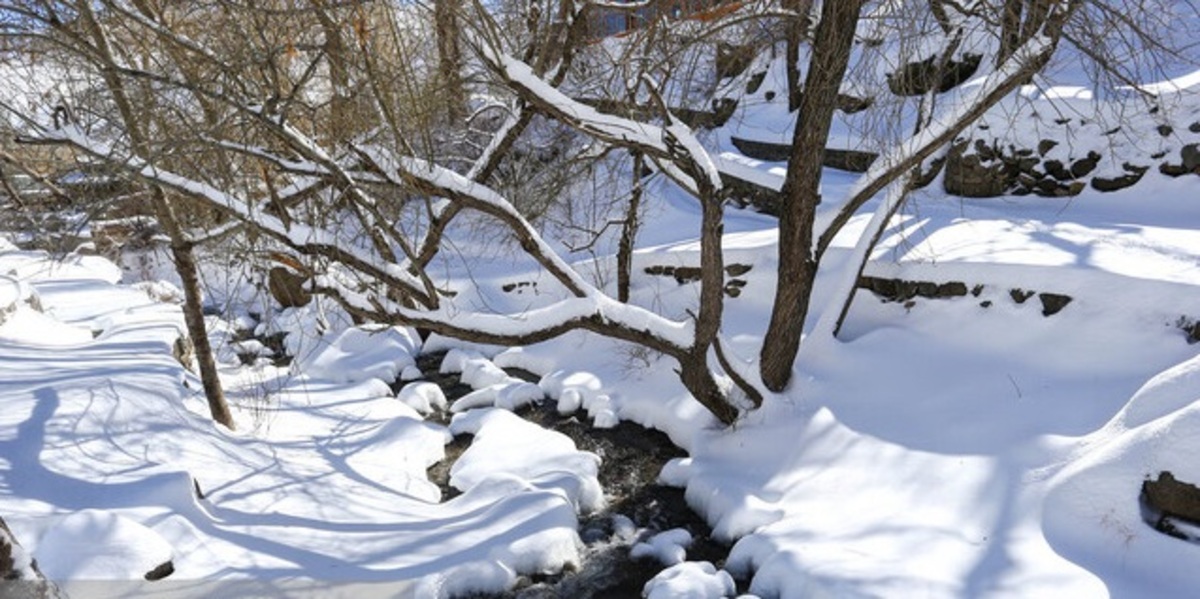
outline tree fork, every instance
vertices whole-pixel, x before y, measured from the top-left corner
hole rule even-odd
[[[776,392],[782,391],[790,381],[794,362],[797,355],[817,267],[817,260],[813,250],[813,231],[824,152],[840,85],[847,69],[862,0],[823,2],[820,22],[817,26],[797,124],[794,132],[790,159],[783,194],[786,204],[780,216],[778,284],[770,321],[761,353],[760,371],[766,388]]]

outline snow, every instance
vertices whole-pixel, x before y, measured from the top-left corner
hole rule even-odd
[[[157,280],[122,285],[131,275],[100,257],[23,251],[0,238],[0,512],[31,558],[54,580],[135,579],[170,558],[179,580],[395,584],[389,594],[438,597],[505,591],[523,577],[575,569],[587,555],[578,531],[581,517],[606,508],[597,455],[581,450],[566,436],[523,420],[512,411],[541,400],[600,429],[630,422],[661,430],[689,455],[669,461],[657,480],[678,489],[732,551],[723,569],[686,559],[693,534],[677,528],[643,538],[627,516],[611,515],[615,539],[667,567],[643,588],[646,597],[723,597],[736,595],[735,577],[762,597],[927,597],[1190,596],[1200,583],[1200,547],[1154,531],[1138,503],[1141,484],[1167,470],[1186,482],[1200,483],[1200,357],[1178,325],[1200,317],[1200,229],[1194,177],[1167,178],[1151,170],[1136,187],[1110,194],[1087,190],[1076,197],[963,200],[931,188],[910,194],[896,217],[883,221],[898,193],[869,201],[833,241],[824,259],[794,385],[730,427],[722,427],[682,388],[667,356],[578,330],[528,347],[490,347],[421,336],[405,327],[354,325],[345,311],[324,301],[275,313],[256,332],[286,332],[292,367],[239,363],[234,353],[268,357],[260,341],[232,341],[249,323],[210,315],[210,336],[222,346],[221,372],[238,424],[236,433],[211,423],[198,381],[171,354],[184,329],[176,289]],[[547,264],[500,255],[465,228],[449,231],[458,253],[437,263],[457,296],[429,318],[456,326],[480,326],[515,335],[583,318],[602,317],[685,346],[699,287],[646,273],[646,267],[698,265],[697,203],[663,176],[648,179],[629,305],[611,301],[614,235],[597,239],[592,255],[564,251],[552,224],[531,233]],[[609,141],[661,148],[666,133],[704,166],[778,190],[787,168],[733,153],[729,137],[787,141],[791,119],[778,96],[782,64],[772,62],[762,91],[749,95],[725,129],[698,138],[681,126],[636,126],[574,102],[499,53],[488,58],[512,80]],[[1197,140],[1193,130],[1162,137],[1151,114],[1131,115],[1129,140],[1102,135],[1122,92],[1085,87],[1066,69],[1005,100],[980,121],[1030,148],[1061,114],[1099,114],[1045,157],[1066,160],[1100,147],[1114,154],[1096,173],[1114,173],[1127,153],[1172,150]],[[729,208],[722,243],[727,262],[751,265],[741,296],[727,299],[721,338],[729,357],[753,373],[775,282],[777,236],[773,219]],[[977,295],[887,303],[860,289],[837,339],[828,334],[861,257],[868,276],[964,284]],[[379,149],[374,158],[498,218],[512,218],[516,209],[495,190],[423,161],[395,159]],[[204,195],[296,243],[331,241],[330,231],[287,228],[218,190],[135,162],[130,166],[167,185]],[[1172,67],[1149,86],[1166,108],[1196,112],[1196,73]],[[473,391],[453,404],[414,365],[418,353],[448,349],[440,372],[459,373]],[[857,175],[826,171],[817,222],[824,228],[863,182]],[[888,147],[895,139],[866,136],[864,116],[840,115],[832,140],[848,147]],[[428,477],[455,436],[470,442],[450,467],[451,499]],[[1004,73],[987,71],[944,98],[952,113]],[[1016,302],[1013,289],[1071,296],[1062,312],[1045,317],[1038,297]],[[884,44],[878,51],[856,50],[856,67],[876,74],[897,64],[870,61],[897,48]],[[542,281],[539,293],[509,296],[497,289],[509,281]],[[903,48],[909,58],[931,57],[937,46],[923,36]],[[902,3],[882,3],[876,27],[904,17]],[[69,128],[62,134],[97,153],[111,150]],[[884,235],[868,256],[862,236],[878,226]],[[539,376],[537,384],[511,377],[504,368],[522,368]],[[545,284],[556,268],[576,294]],[[962,46],[975,51],[992,43],[975,33]],[[906,114],[894,126],[908,136],[912,119]],[[448,427],[425,418],[450,412]]]
[[[736,586],[730,574],[723,570],[717,570],[710,562],[685,562],[673,566],[661,572],[648,582],[643,589],[643,597],[650,599],[674,599],[678,598],[695,599],[711,599],[736,596]]]
[[[128,518],[101,510],[86,509],[64,516],[47,531],[38,542],[38,554],[44,575],[51,580],[128,580],[142,578],[149,572],[172,559],[172,548],[163,538],[152,530]]]
[[[572,441],[564,435],[538,427],[507,411],[496,409],[478,409],[454,415],[449,429],[455,434],[474,434],[472,445],[451,468],[450,484],[464,492],[493,478],[509,481],[518,481],[535,487],[554,491],[580,511],[586,513],[598,511],[605,503],[597,476],[600,460],[595,454],[578,451]]]
[[[415,357],[421,344],[415,331],[397,327],[355,327],[329,335],[305,353],[301,354],[295,362],[294,370],[313,378],[350,383],[371,379],[379,379],[388,382],[395,381],[404,369],[415,365]]]
[[[407,384],[400,390],[396,399],[423,415],[427,415],[436,411],[444,411],[447,407],[446,398],[441,388],[433,383],[421,381]]]
[[[675,528],[654,535],[642,542],[635,544],[630,550],[630,556],[635,559],[649,558],[654,559],[667,566],[672,566],[683,563],[686,558],[686,550],[692,543],[693,539],[691,534],[686,529]]]

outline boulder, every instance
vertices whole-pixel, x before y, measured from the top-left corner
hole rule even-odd
[[[906,64],[886,76],[888,86],[892,93],[901,96],[920,96],[932,91],[945,92],[964,82],[977,71],[983,55],[975,54],[965,54],[959,60],[951,59],[942,64],[939,56],[931,56],[924,60]]]
[[[304,288],[309,278],[297,273],[286,267],[278,266],[270,269],[268,273],[268,288],[273,298],[284,308],[305,306],[312,301],[312,294]]]

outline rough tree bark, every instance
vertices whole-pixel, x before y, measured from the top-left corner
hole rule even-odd
[[[819,185],[825,148],[840,85],[847,69],[862,0],[824,2],[812,47],[812,53],[793,138],[788,170],[783,189],[784,205],[780,213],[778,287],[761,353],[760,372],[767,389],[777,392],[782,391],[790,381],[793,366],[798,350],[817,268],[817,260],[813,250],[813,231],[816,207],[820,201]]]
[[[447,108],[447,115],[451,122],[457,122],[466,112],[466,101],[462,75],[463,60],[458,31],[458,16],[462,6],[461,0],[434,0],[435,34],[438,52],[438,69],[445,91],[445,104]]]
[[[632,260],[635,242],[640,223],[640,208],[643,191],[642,182],[642,155],[635,150],[632,154],[632,188],[629,204],[627,205],[617,252],[617,287],[618,301],[625,303],[629,302],[632,273]]]

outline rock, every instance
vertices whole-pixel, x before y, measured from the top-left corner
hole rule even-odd
[[[1182,147],[1180,152],[1182,160],[1182,165],[1188,172],[1200,172],[1200,144],[1192,143],[1194,144],[1188,144]]]
[[[674,271],[674,279],[681,285],[692,282],[700,281],[702,277],[702,271],[700,267],[677,267]]]
[[[1053,177],[1059,181],[1068,181],[1074,179],[1074,177],[1070,171],[1066,169],[1063,163],[1058,160],[1047,160],[1041,165],[1047,174]]]
[[[932,56],[922,61],[909,63],[886,75],[887,84],[892,93],[901,96],[919,96],[935,89],[939,92],[945,92],[964,82],[975,73],[982,59],[982,54],[964,54],[960,60],[951,59],[942,64],[939,56]]]
[[[1090,150],[1087,157],[1083,158],[1072,163],[1071,168],[1071,173],[1074,178],[1081,178],[1089,174],[1095,170],[1102,155]]]
[[[1172,177],[1177,177],[1192,173],[1181,164],[1172,164],[1168,162],[1165,162],[1159,165],[1159,173]]]
[[[853,114],[868,109],[873,103],[873,98],[861,98],[840,93],[837,97],[837,109],[847,114]]]
[[[1176,324],[1179,329],[1185,333],[1186,339],[1189,345],[1200,342],[1200,320],[1193,319],[1186,317],[1181,317]]]
[[[305,306],[312,301],[312,295],[304,288],[309,278],[284,267],[278,266],[270,269],[268,273],[268,288],[273,298],[284,308]]]
[[[1044,139],[1038,142],[1037,152],[1040,156],[1044,156],[1051,150],[1059,144],[1058,142],[1053,140],[1048,139]]]
[[[786,161],[790,158],[791,149],[790,145],[783,144],[742,139],[734,136],[731,141],[738,151],[744,155],[755,159],[773,162],[781,162]]]
[[[756,73],[747,80],[746,91],[747,94],[753,94],[760,88],[765,79],[767,73],[764,71],[762,72]]]
[[[945,283],[937,286],[935,297],[942,298],[946,298],[953,297],[964,296],[968,293],[967,286],[962,282],[955,281],[951,282]]]
[[[784,162],[790,159],[792,147],[788,144],[751,140],[734,137],[730,140],[740,153],[748,157],[771,162]],[[865,172],[878,156],[874,153],[855,150],[827,148],[824,153],[823,166],[854,172]]]
[[[982,153],[965,154],[967,143],[960,143],[952,146],[946,157],[944,183],[946,192],[955,195],[974,198],[995,197],[1003,194],[1007,189],[1006,172],[1003,163],[988,164]]]
[[[715,67],[718,78],[730,78],[741,74],[749,68],[758,52],[758,48],[754,44],[737,45],[725,42],[718,42],[716,49]]]
[[[859,287],[871,291],[885,301],[904,302],[919,296],[931,299],[940,299],[964,296],[969,292],[965,283],[956,281],[939,284],[927,281],[909,281],[898,279],[887,279],[865,276],[859,278]]]
[[[1080,181],[1073,181],[1064,189],[1060,188],[1058,195],[1061,196],[1075,196],[1080,194],[1086,186],[1084,182]]]
[[[1166,518],[1174,518],[1194,524],[1200,524],[1200,487],[1177,480],[1170,471],[1161,471],[1157,480],[1145,480],[1142,485],[1140,500],[1160,515],[1155,527],[1171,535],[1173,527],[1167,528]],[[1174,536],[1180,536],[1176,530]]]
[[[1072,297],[1065,295],[1050,293],[1041,293],[1037,295],[1043,304],[1043,316],[1049,317],[1059,312],[1069,304],[1073,299]]]
[[[1200,122],[1195,122],[1188,126],[1188,130],[1193,133],[1200,133]]]
[[[744,275],[751,271],[752,266],[748,264],[734,263],[726,266],[725,270],[727,275],[732,277],[736,277]]]
[[[173,344],[173,355],[178,362],[187,370],[194,373],[195,355],[195,349],[193,341],[188,336],[179,336]]]
[[[1163,124],[1165,125],[1159,125],[1156,129],[1160,136],[1165,137],[1169,137],[1173,132],[1174,130],[1171,126]]]
[[[57,588],[44,577],[36,563],[21,546],[2,518],[0,518],[0,596],[15,599],[50,599],[60,596]]]
[[[1127,163],[1124,166],[1128,174],[1112,178],[1094,177],[1091,181],[1091,186],[1098,191],[1109,192],[1127,188],[1137,183],[1149,168],[1131,165]]]
[[[1034,295],[1035,291],[1025,291],[1019,288],[1014,288],[1010,290],[1010,296],[1016,304],[1022,304]]]
[[[174,573],[175,569],[172,561],[168,560],[147,572],[144,576],[145,580],[151,581],[155,581],[163,579]]]

